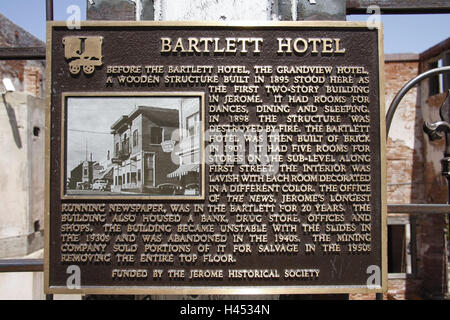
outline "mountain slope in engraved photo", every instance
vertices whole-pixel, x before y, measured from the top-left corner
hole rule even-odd
[[[69,196],[94,196],[119,197],[148,196],[154,197],[165,196],[198,196],[201,192],[201,118],[200,97],[164,96],[69,96],[65,98],[66,108],[66,138],[65,157],[66,161],[65,182],[65,194]]]

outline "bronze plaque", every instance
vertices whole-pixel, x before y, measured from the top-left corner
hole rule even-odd
[[[87,22],[78,30],[70,30],[61,22],[48,23],[46,210],[45,284],[47,293],[192,294],[270,294],[383,292],[387,280],[386,250],[385,137],[383,86],[383,54],[381,26],[368,28],[365,23],[327,22],[270,23],[247,25],[213,23],[113,22]]]

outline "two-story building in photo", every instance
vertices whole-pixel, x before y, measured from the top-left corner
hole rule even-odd
[[[138,106],[128,115],[124,115],[117,120],[111,127],[114,141],[114,151],[112,159],[113,167],[113,183],[111,187],[111,192],[125,192],[151,194],[161,194],[161,185],[168,184],[177,184],[177,178],[168,177],[168,174],[176,170],[177,166],[171,159],[171,153],[162,151],[161,142],[170,139],[174,130],[179,129],[179,111],[174,109],[146,106]]]
[[[76,189],[81,190],[90,189],[94,181],[101,178],[104,168],[98,162],[85,160],[71,170],[70,175],[67,186],[68,190],[72,190]]]
[[[173,105],[169,108],[149,106],[137,106],[129,115],[123,115],[113,123],[111,127],[113,138],[112,170],[106,170],[112,173],[111,193],[131,193],[155,195],[199,195],[201,186],[200,180],[201,138],[200,102],[198,98],[180,98],[178,106]]]

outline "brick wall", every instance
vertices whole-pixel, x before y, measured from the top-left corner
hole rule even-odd
[[[16,91],[20,91],[38,97],[43,97],[43,88],[45,84],[45,61],[17,60],[0,60],[0,80],[4,78],[10,78],[15,86]],[[14,47],[18,48],[23,47],[45,47],[44,43],[0,14],[0,47]]]
[[[423,293],[426,297],[438,297],[444,295],[447,291],[448,255],[446,254],[447,250],[446,235],[447,217],[444,215],[435,215],[431,214],[418,218],[419,227],[417,231],[418,243],[418,254],[420,258],[418,262],[419,270],[418,276],[423,279],[422,289]],[[425,201],[428,203],[447,203],[448,197],[447,181],[441,174],[441,161],[445,148],[445,139],[443,139],[431,142],[426,138],[425,148],[426,160],[424,168],[425,174]],[[440,121],[439,110],[445,98],[445,94],[439,94],[428,97],[428,82],[424,81],[420,87],[421,91],[420,99],[425,121]]]

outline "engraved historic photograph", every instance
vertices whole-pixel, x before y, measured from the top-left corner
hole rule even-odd
[[[160,97],[100,96],[69,96],[65,98],[66,108],[66,170],[65,189],[66,195],[121,196],[198,196],[201,192],[201,146],[201,132],[200,97],[164,96]]]

